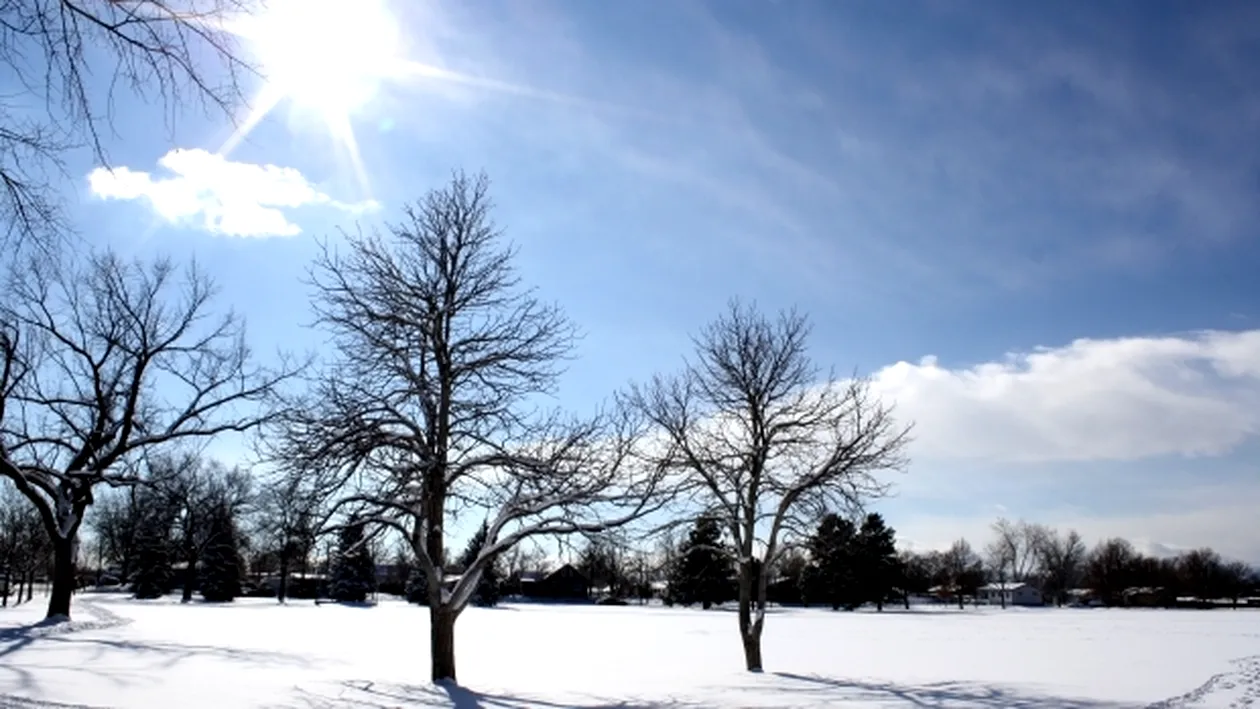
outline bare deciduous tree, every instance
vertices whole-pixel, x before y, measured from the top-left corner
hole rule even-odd
[[[5,224],[0,247],[12,247],[33,236],[46,245],[62,222],[50,175],[63,170],[62,158],[67,150],[86,145],[101,163],[108,163],[101,135],[110,128],[116,88],[123,85],[141,100],[157,94],[170,114],[188,98],[198,99],[206,106],[229,114],[241,98],[239,77],[252,69],[239,57],[233,35],[227,30],[225,19],[250,7],[244,0],[8,0],[0,4],[0,65],[6,70],[9,91],[0,99],[0,220]]]
[[[272,416],[269,408],[260,408],[295,370],[286,366],[274,372],[254,366],[241,323],[232,312],[215,319],[209,309],[215,288],[201,272],[190,266],[182,279],[168,260],[146,264],[126,262],[107,252],[55,267],[36,263],[12,282],[0,319],[5,332],[0,338],[0,394],[0,471],[35,505],[54,545],[55,565],[48,617],[68,616],[75,582],[74,556],[79,527],[99,485],[122,486],[141,482],[139,461],[148,454],[182,442],[205,441],[220,433],[248,431]]]
[[[683,490],[689,490],[726,528],[735,544],[739,569],[739,628],[749,671],[762,670],[761,646],[768,578],[780,554],[810,533],[810,528],[827,510],[858,507],[865,499],[884,493],[886,485],[876,478],[879,472],[902,469],[909,428],[896,425],[889,407],[881,403],[863,379],[822,378],[807,354],[807,318],[790,311],[770,320],[752,307],[734,302],[727,313],[705,328],[695,340],[696,356],[676,377],[657,377],[648,385],[634,387],[627,400],[660,431],[659,464],[680,476]]]
[[[1040,540],[1036,551],[1044,591],[1051,597],[1056,605],[1062,606],[1066,601],[1068,591],[1081,581],[1088,552],[1080,536],[1075,530],[1071,530],[1065,535],[1060,535],[1057,531],[1047,530]]]
[[[955,596],[959,608],[963,609],[966,595],[974,595],[983,578],[982,561],[965,538],[955,541],[947,551],[942,554],[940,570],[943,578],[947,582]]]
[[[499,246],[499,235],[491,221],[487,179],[460,174],[447,187],[428,192],[387,235],[347,235],[345,255],[325,249],[312,271],[318,321],[332,333],[335,359],[312,386],[308,401],[277,435],[271,458],[297,474],[333,476],[344,510],[352,509],[359,519],[395,530],[408,541],[427,582],[433,681],[455,680],[454,625],[491,560],[523,540],[536,536],[595,532],[629,522],[648,512],[657,473],[635,463],[634,448],[641,426],[622,411],[584,420],[536,412],[542,396],[549,394],[574,341],[574,329],[560,312],[520,287],[512,266],[513,250]],[[458,514],[489,520],[486,543],[452,589],[444,586],[448,518]]]
[[[283,604],[288,596],[289,578],[296,562],[299,572],[305,572],[307,560],[315,545],[318,521],[322,517],[321,498],[316,490],[309,489],[301,476],[282,475],[263,484],[257,499],[256,531],[260,539],[263,551],[274,552],[278,568],[277,600]]]
[[[1000,517],[992,526],[995,537],[986,548],[986,558],[1001,587],[1000,594],[1002,608],[1006,607],[1006,582],[1026,582],[1037,568],[1038,550],[1043,544],[1049,532],[1045,527],[1022,520],[1015,522]]]

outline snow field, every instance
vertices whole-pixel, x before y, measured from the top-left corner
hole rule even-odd
[[[1260,612],[1031,609],[925,609],[846,613],[811,609],[776,610],[768,617],[764,642],[765,674],[744,673],[734,613],[676,608],[519,605],[466,610],[457,624],[457,659],[461,688],[429,685],[427,610],[392,600],[371,608],[247,599],[229,605],[181,604],[171,599],[143,603],[115,595],[76,596],[75,621],[68,626],[41,626],[39,602],[0,611],[0,707],[86,706],[148,709],[245,707],[338,709],[388,707],[672,709],[714,707],[916,707],[1010,709],[1197,708],[1260,709]]]

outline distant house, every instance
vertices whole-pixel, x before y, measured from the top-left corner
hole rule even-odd
[[[584,601],[589,599],[590,583],[583,574],[570,564],[566,564],[551,572],[522,572],[513,576],[507,583],[512,592],[529,599],[565,601]]]
[[[1103,605],[1103,601],[1092,589],[1082,588],[1067,589],[1066,595],[1068,605],[1072,607],[1098,607]]]
[[[1122,594],[1123,604],[1130,607],[1170,607],[1175,605],[1175,596],[1163,587],[1131,587],[1124,590]]]
[[[1003,604],[1017,606],[1039,606],[1044,605],[1044,598],[1040,590],[1026,583],[1020,582],[1006,582],[1002,583],[990,583],[979,588],[978,599],[981,603],[996,605]]]

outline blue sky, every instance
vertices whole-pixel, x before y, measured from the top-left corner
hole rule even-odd
[[[397,219],[400,205],[444,181],[452,169],[485,170],[492,179],[497,221],[519,248],[522,277],[565,308],[586,334],[558,396],[567,407],[586,409],[628,381],[676,368],[693,332],[737,295],[769,309],[793,305],[811,314],[818,362],[867,373],[917,426],[913,465],[881,509],[916,547],[941,546],[964,533],[979,544],[999,514],[1080,529],[1089,539],[1122,534],[1154,549],[1208,545],[1258,563],[1260,388],[1260,199],[1260,7],[1248,3],[1094,2],[1089,3],[749,1],[653,3],[530,2],[400,3],[387,7],[403,58],[437,71],[374,80],[350,116],[366,183],[311,92],[279,103],[228,156],[215,156],[234,131],[222,118],[188,112],[171,127],[154,104],[120,101],[108,155],[116,172],[89,182],[90,161],[75,165],[75,217],[86,240],[141,255],[195,256],[222,284],[222,301],[246,314],[258,350],[318,348],[301,277],[317,238]]]

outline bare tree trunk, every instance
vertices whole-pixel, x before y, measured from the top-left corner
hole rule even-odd
[[[457,681],[456,671],[454,639],[455,614],[444,606],[431,606],[430,611],[431,633],[431,678],[433,682],[449,681],[453,683]]]
[[[193,595],[193,589],[196,583],[196,571],[195,562],[189,561],[185,570],[181,600],[182,604],[191,602]]]
[[[33,599],[33,589],[35,577],[35,572],[32,570],[28,572],[26,584],[27,589],[26,592],[26,601],[29,602]]]
[[[74,549],[73,540],[55,537],[53,541],[54,553],[54,567],[51,592],[46,618],[60,617],[69,618],[72,595],[75,583],[75,574],[73,553]]]
[[[11,573],[7,565],[6,566],[2,584],[4,585],[0,589],[0,607],[8,607],[8,600],[10,592]]]
[[[290,561],[288,552],[281,552],[279,563],[279,575],[280,575],[277,594],[279,603],[284,603],[287,595],[289,568]]]
[[[905,610],[910,610],[910,594],[909,590],[903,590],[903,602]]]
[[[739,628],[746,661],[746,669],[751,672],[761,672],[763,668],[761,652],[761,624],[753,621],[752,617],[754,588],[755,579],[752,564],[743,561],[740,565],[738,613]]]

